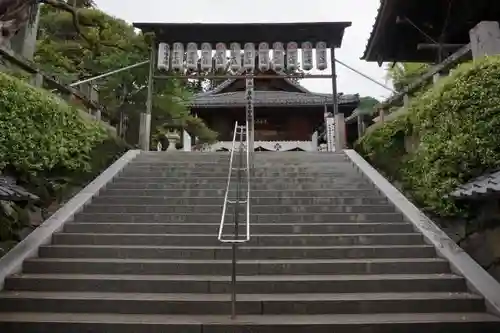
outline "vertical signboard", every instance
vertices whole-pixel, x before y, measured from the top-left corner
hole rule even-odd
[[[301,48],[302,50],[302,69],[307,71],[312,69],[314,67],[313,60],[313,46],[311,42],[302,42]]]
[[[287,45],[286,60],[287,58],[287,69],[291,71],[294,70],[298,69],[298,44],[295,42],[289,42]]]
[[[186,67],[191,70],[197,70],[198,66],[198,48],[196,43],[187,43],[186,54]]]
[[[316,45],[316,68],[321,71],[327,69],[328,65],[327,54],[327,43],[325,42],[318,42]]]
[[[335,125],[334,118],[330,116],[327,116],[325,120],[326,122],[327,138],[327,142],[328,152],[334,152],[335,150]]]
[[[253,71],[255,67],[255,45],[252,43],[246,43],[244,47],[244,56],[243,67],[248,71]]]
[[[184,53],[184,47],[182,43],[173,43],[172,65],[172,69],[177,70],[179,71],[183,69]]]
[[[167,71],[169,70],[170,62],[170,48],[169,44],[165,43],[160,43],[158,47],[158,55],[157,66],[159,70],[163,70]]]
[[[201,69],[203,70],[210,71],[212,68],[212,47],[210,43],[202,43],[201,48]]]
[[[259,44],[259,52],[258,50],[259,59],[258,64],[259,62],[259,67],[260,71],[264,72],[269,70],[270,68],[269,44],[265,42],[263,42]]]
[[[238,43],[234,42],[230,44],[230,67],[233,71],[238,72],[241,68],[241,45]]]
[[[249,143],[247,148],[250,152],[254,152],[254,80],[253,75],[248,75],[246,78],[246,125],[247,133],[246,133]]]
[[[226,45],[223,43],[217,43],[216,45],[215,58],[215,68],[219,70],[219,69],[223,69],[224,70],[226,66],[226,51],[227,53]]]
[[[283,43],[279,42],[275,42],[273,45],[273,62],[272,60],[273,69],[279,72],[279,71],[283,71],[285,68],[285,52]]]

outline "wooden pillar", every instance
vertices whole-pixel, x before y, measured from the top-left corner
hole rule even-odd
[[[482,21],[469,31],[471,50],[474,59],[478,59],[486,56],[490,56],[500,54],[500,27],[498,22],[494,21]]]

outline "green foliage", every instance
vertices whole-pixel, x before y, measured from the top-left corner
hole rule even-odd
[[[0,72],[0,171],[8,166],[19,173],[32,175],[56,168],[71,171],[75,170],[88,169],[88,155],[94,145],[104,138],[102,129],[95,124],[86,122],[78,116],[78,111],[56,97],[42,90],[34,88],[26,83]]]
[[[149,58],[149,36],[136,33],[133,27],[124,21],[113,17],[95,8],[83,8],[78,11],[82,33],[87,37],[82,39],[75,31],[71,14],[45,5],[41,14],[39,38],[35,60],[46,71],[56,74],[68,83],[94,76],[141,62]],[[130,126],[125,136],[130,143],[137,143],[139,130],[138,125],[139,113],[145,111],[147,95],[148,64],[128,71],[121,72],[98,81],[100,103],[105,106],[112,125],[117,125],[124,114],[128,117]],[[192,121],[188,108],[182,103],[190,94],[188,83],[177,79],[156,80],[154,93],[152,135],[156,135],[155,130],[159,127],[184,125]],[[212,141],[215,134],[202,123],[191,132],[203,141]],[[170,123],[174,118],[176,122]]]
[[[457,68],[451,76],[441,79],[437,85],[412,100],[408,113],[391,122],[386,123],[372,131],[359,140],[356,149],[375,165],[395,179],[401,181],[404,187],[423,208],[443,216],[458,214],[459,210],[452,200],[445,198],[453,189],[488,170],[500,168],[500,57],[490,57],[481,61],[464,64]],[[404,136],[417,138],[419,144],[413,149],[405,149]]]
[[[118,140],[107,136],[106,131],[96,123],[81,118],[79,111],[54,95],[30,85],[4,73],[0,73],[0,174],[7,174],[15,177],[20,184],[41,198],[39,205],[43,211],[54,203],[65,199],[69,190],[84,184],[110,164],[113,160],[126,151],[128,147]],[[3,200],[0,204],[0,241],[19,241],[18,231],[30,226],[29,212],[34,209],[33,203],[14,203]]]
[[[429,64],[417,63],[397,63],[387,67],[387,79],[390,79],[393,84],[395,92],[400,92],[409,84],[425,73],[429,68]],[[424,90],[429,87],[427,85],[420,90]]]

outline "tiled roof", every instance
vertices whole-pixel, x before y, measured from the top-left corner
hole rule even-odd
[[[29,192],[21,186],[17,185],[14,179],[10,177],[0,176],[0,200],[13,201],[28,201],[26,200],[38,201],[39,199],[38,197]]]
[[[319,94],[307,92],[308,93],[280,91],[255,91],[254,106],[258,107],[286,105],[293,106],[321,106],[327,103],[332,103],[332,94]],[[219,94],[202,94],[198,95],[191,101],[190,105],[194,107],[203,108],[225,107],[236,106],[246,106],[245,91],[238,91]],[[339,95],[339,104],[359,103],[359,95]]]
[[[311,92],[297,83],[287,78],[283,78],[287,83],[300,92],[284,91],[262,91],[256,90],[255,95],[254,106],[278,106],[282,105],[297,106],[321,106],[327,103],[332,103],[332,94],[317,93]],[[241,106],[246,106],[245,92],[241,91],[222,93],[220,92],[238,80],[232,78],[226,80],[212,90],[195,95],[193,100],[188,104],[193,107],[206,108]],[[339,104],[359,103],[359,95],[349,95],[339,94]],[[235,74],[240,75],[244,74],[245,70],[243,68]],[[275,72],[278,78],[285,74],[281,72]]]
[[[372,27],[372,30],[368,39],[367,44],[366,44],[364,53],[361,59],[366,59],[367,57],[373,42],[376,35],[376,31],[380,22],[382,15],[382,10],[386,1],[387,0],[380,0],[380,4],[377,13],[375,21]]]
[[[456,189],[450,194],[451,197],[460,198],[467,198],[487,195],[496,192],[500,192],[500,170],[480,176],[465,184],[460,186]]]

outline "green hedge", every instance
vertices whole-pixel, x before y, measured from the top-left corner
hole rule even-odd
[[[41,198],[40,207],[45,209],[54,203],[66,199],[68,193],[85,184],[127,150],[128,146],[116,138],[110,136],[97,122],[82,118],[77,109],[56,96],[42,89],[35,88],[27,83],[4,73],[0,73],[0,172],[15,177],[20,184]],[[0,241],[16,240],[17,232],[29,224],[29,210],[34,207],[25,203],[21,206],[3,201],[0,206]]]
[[[437,85],[411,101],[407,114],[383,125],[364,136],[356,143],[356,149],[368,160],[395,180],[400,181],[405,189],[422,208],[443,216],[457,214],[459,210],[451,199],[445,198],[453,189],[488,170],[500,167],[500,57],[489,57],[477,62],[463,64],[456,69],[451,76],[441,79]],[[404,137],[417,137],[417,146],[409,152],[405,147]]]

